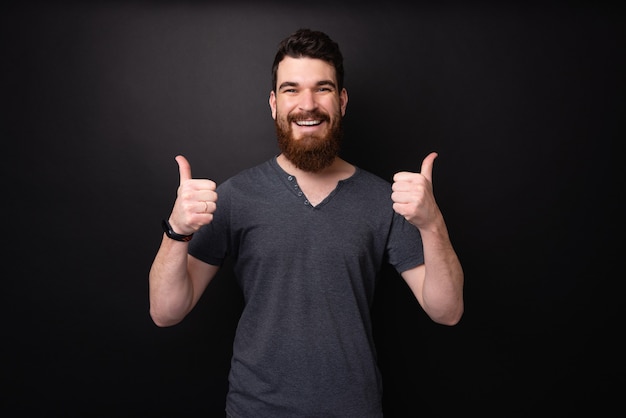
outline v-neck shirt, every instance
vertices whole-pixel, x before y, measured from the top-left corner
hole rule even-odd
[[[274,158],[233,176],[218,187],[218,199],[213,221],[199,230],[190,242],[189,254],[205,262],[219,266],[226,257],[232,257],[235,276],[243,292],[245,303],[234,341],[227,409],[234,416],[277,416],[289,410],[291,416],[327,416],[335,414],[348,417],[381,416],[381,384],[372,333],[370,313],[378,274],[383,263],[390,263],[399,273],[424,263],[420,232],[392,210],[391,183],[357,166],[353,176],[338,182],[337,187],[318,205],[312,206],[300,189],[296,178],[282,169]]]

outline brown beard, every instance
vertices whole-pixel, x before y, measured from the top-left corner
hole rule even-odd
[[[317,119],[329,122],[330,118],[324,114],[316,112],[310,112],[306,114],[288,115],[286,122],[277,114],[275,122],[279,147],[284,156],[299,169],[309,172],[318,172],[332,164],[335,158],[339,153],[343,132],[340,113],[336,115],[327,135],[322,137],[315,135],[307,135],[298,140],[294,140],[291,124],[294,120],[308,118],[313,119]]]

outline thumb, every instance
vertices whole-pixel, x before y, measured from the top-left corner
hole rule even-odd
[[[426,156],[422,163],[420,173],[432,183],[432,173],[434,162],[438,155],[436,152],[432,152]]]
[[[179,170],[180,183],[181,185],[184,181],[189,180],[192,178],[191,169],[190,165],[188,161],[185,157],[181,155],[176,155],[175,159],[178,164]]]

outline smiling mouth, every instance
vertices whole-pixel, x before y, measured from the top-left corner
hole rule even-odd
[[[293,121],[299,126],[316,126],[321,124],[323,122],[320,120],[295,120],[297,121]]]

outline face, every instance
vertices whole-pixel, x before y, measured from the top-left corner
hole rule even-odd
[[[308,172],[317,172],[329,166],[338,154],[342,131],[341,121],[347,105],[347,93],[345,89],[338,91],[334,67],[320,59],[285,57],[278,66],[276,92],[271,91],[269,102],[276,127],[279,147],[282,153],[297,167]]]

